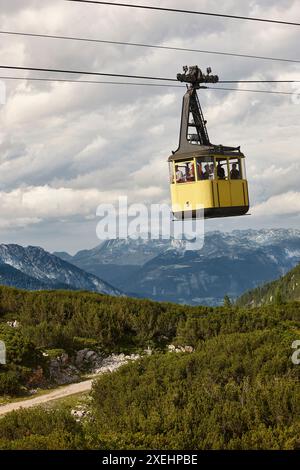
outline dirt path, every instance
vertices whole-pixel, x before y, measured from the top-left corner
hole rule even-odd
[[[93,380],[91,379],[79,383],[71,384],[53,391],[44,395],[39,396],[34,398],[21,401],[0,406],[0,416],[9,413],[9,412],[23,408],[29,408],[38,405],[46,403],[50,401],[62,398],[79,393],[84,392],[90,391],[92,384]]]
[[[139,355],[135,354],[125,356],[124,354],[113,354],[104,359],[100,368],[95,370],[90,379],[77,383],[64,386],[40,396],[0,406],[0,416],[8,413],[12,411],[31,407],[46,403],[50,401],[63,398],[79,393],[87,392],[91,390],[93,380],[95,379],[104,373],[113,372],[130,361],[135,361],[141,357]]]

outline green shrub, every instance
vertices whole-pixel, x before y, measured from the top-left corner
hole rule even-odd
[[[15,395],[19,393],[21,388],[20,379],[20,375],[17,371],[9,370],[8,371],[0,370],[0,394],[3,395]]]

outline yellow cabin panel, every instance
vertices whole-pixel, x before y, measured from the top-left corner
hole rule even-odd
[[[219,201],[218,186],[218,181],[214,181],[212,182],[213,200],[213,207],[214,207],[218,208],[220,205]]]
[[[171,184],[171,189],[172,207],[173,211],[196,210],[201,204],[206,208],[210,208],[214,207],[214,203],[212,185],[212,181],[199,181],[197,182],[187,183],[183,183]]]
[[[245,182],[242,180],[232,180],[230,181],[231,189],[231,202],[232,206],[242,206],[247,205],[247,195],[245,192]]]
[[[247,180],[243,180],[243,186],[245,197],[245,205],[248,206],[249,206],[250,202],[249,204],[249,200],[248,185]]]
[[[219,202],[219,206],[222,207],[227,207],[231,206],[231,194],[230,181],[226,180],[218,180],[217,183],[217,189]]]

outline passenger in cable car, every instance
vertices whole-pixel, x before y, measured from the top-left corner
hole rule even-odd
[[[195,182],[195,174],[194,167],[194,163],[190,163],[188,167],[187,176],[187,181],[193,182],[194,180]]]
[[[204,180],[208,180],[210,176],[210,169],[209,164],[206,164],[205,167],[205,172],[203,174],[203,178]]]
[[[197,168],[198,178],[199,180],[203,180],[204,178],[203,179],[203,174],[202,163],[198,161],[197,162]]]
[[[225,179],[225,171],[221,164],[221,163],[219,160],[217,167],[217,175],[219,179]]]
[[[240,179],[240,173],[238,169],[237,170],[237,165],[238,164],[234,163],[232,164],[232,168],[230,172],[230,178],[233,179]]]
[[[183,172],[180,170],[178,165],[175,166],[176,182],[179,183],[183,182],[184,178],[183,176]]]
[[[209,179],[214,179],[214,163],[211,163],[209,167]]]

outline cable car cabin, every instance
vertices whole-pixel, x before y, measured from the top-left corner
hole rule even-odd
[[[199,75],[201,81],[217,81],[218,77],[210,76],[210,68],[206,76],[196,67],[189,67],[189,74],[180,74],[176,77],[181,81],[187,81],[193,85],[186,91],[183,101],[179,148],[169,157],[170,183],[173,215],[177,218],[181,218],[185,216],[196,218],[199,206],[203,206],[205,218],[210,218],[245,215],[249,209],[248,187],[245,168],[245,157],[238,147],[229,147],[210,144],[207,131],[196,89],[200,88]]]
[[[196,210],[199,205],[203,205],[205,218],[245,215],[249,209],[248,189],[245,171],[245,157],[240,151],[233,151],[221,153],[212,148],[184,155],[180,157],[175,155],[169,158],[171,187],[172,209],[175,216],[181,218],[185,211],[194,218],[196,215]]]

